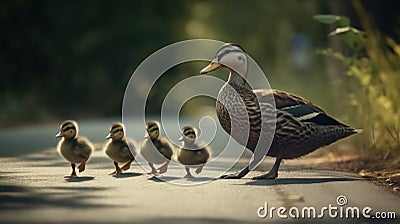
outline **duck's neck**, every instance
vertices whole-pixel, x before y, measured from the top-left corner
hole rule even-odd
[[[231,85],[232,85],[240,87],[244,87],[246,83],[245,79],[242,76],[237,73],[233,71],[231,71],[229,75],[228,83]]]
[[[183,141],[183,147],[186,149],[192,150],[197,149],[197,144],[196,146],[195,141],[188,141],[190,142],[185,141],[184,143]]]

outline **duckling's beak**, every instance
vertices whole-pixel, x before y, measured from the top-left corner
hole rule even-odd
[[[213,71],[221,67],[222,65],[218,63],[216,59],[214,59],[211,63],[200,71],[200,74],[205,74],[209,72]]]
[[[63,137],[61,130],[58,134],[57,132],[57,136],[56,134],[55,138],[59,138]]]
[[[182,136],[177,140],[179,141],[183,141],[184,140],[184,136]]]
[[[109,133],[106,137],[106,139],[109,139],[113,137],[112,133]]]
[[[145,138],[149,138],[149,135],[147,131],[146,130],[144,137]]]

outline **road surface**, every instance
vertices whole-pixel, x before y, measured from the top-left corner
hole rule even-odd
[[[373,184],[350,173],[308,168],[291,163],[282,166],[279,179],[254,181],[251,177],[262,173],[254,170],[248,177],[238,180],[213,180],[202,177],[190,181],[201,184],[190,186],[184,186],[168,183],[146,174],[142,167],[135,164],[123,175],[113,176],[107,174],[113,170],[113,164],[101,150],[96,150],[87,166],[87,170],[74,179],[66,181],[63,176],[70,173],[70,166],[56,153],[54,136],[58,128],[58,124],[45,126],[0,130],[1,153],[0,162],[0,223],[216,223],[274,223],[289,222],[312,223],[318,222],[327,223],[399,223],[400,207],[400,198]],[[110,121],[103,121],[83,122],[81,130],[96,142],[102,142]],[[162,177],[167,180],[180,180],[184,168],[177,166],[171,166],[170,170]],[[219,171],[217,167],[208,167],[209,175]],[[271,167],[274,160],[267,160],[262,167]],[[358,210],[360,218],[351,217],[353,210]],[[395,213],[395,218],[381,219],[377,216],[391,217]],[[370,218],[363,217],[363,210]]]

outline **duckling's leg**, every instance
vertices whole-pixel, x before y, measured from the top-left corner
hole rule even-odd
[[[151,168],[151,172],[147,173],[150,174],[157,174],[157,171],[152,163],[148,162],[148,163]]]
[[[221,179],[239,179],[243,177],[248,173],[250,172],[249,165],[248,165],[245,167],[240,171],[235,173],[222,175],[220,178]]]
[[[78,167],[79,172],[83,172],[85,169],[85,165],[87,161],[87,159],[84,159]]]
[[[201,165],[198,167],[197,168],[195,171],[197,175],[198,174],[201,173],[203,169],[204,165],[203,163],[202,165]]]
[[[118,162],[114,161],[114,165],[116,169],[116,170],[109,174],[110,175],[115,175],[116,174],[117,175],[121,173],[122,173],[122,171],[118,164]]]
[[[170,160],[167,160],[165,164],[158,168],[159,173],[161,174],[166,172],[168,168],[168,166],[170,162]]]
[[[75,170],[75,165],[76,164],[72,163],[71,162],[72,172],[70,175],[64,176],[64,178],[70,178],[77,177]]]
[[[190,172],[190,170],[189,166],[185,166],[186,174],[183,178],[194,178]]]
[[[282,160],[282,156],[277,156],[276,160],[271,170],[266,174],[258,176],[252,178],[253,180],[268,179],[274,179],[278,177],[278,172],[280,165],[280,164]]]
[[[131,165],[131,163],[135,160],[133,159],[135,158],[131,159],[124,165],[122,165],[124,166],[120,168],[123,170],[124,170],[124,171],[129,169]]]

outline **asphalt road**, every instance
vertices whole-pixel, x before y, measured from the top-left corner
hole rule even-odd
[[[207,167],[204,175],[193,180],[182,180],[183,168],[178,165],[172,165],[167,173],[163,176],[163,180],[174,180],[195,184],[188,186],[172,184],[146,174],[142,167],[136,164],[125,174],[117,176],[108,175],[113,169],[112,163],[101,150],[95,151],[84,172],[77,179],[66,180],[62,177],[70,172],[70,166],[56,153],[54,136],[59,124],[43,126],[4,130],[0,131],[1,152],[0,163],[0,223],[189,223],[274,223],[289,222],[312,223],[318,222],[327,223],[399,223],[400,207],[400,198],[373,184],[350,173],[300,167],[293,163],[282,166],[279,179],[254,181],[249,178],[262,173],[254,170],[247,178],[238,180],[212,180],[221,170],[217,167]],[[83,122],[80,130],[96,142],[101,142],[111,120]],[[360,218],[345,218],[352,215],[358,209]],[[273,160],[267,160],[262,167],[271,167]],[[390,216],[396,214],[395,218],[382,219],[377,216]],[[371,218],[363,217],[362,211]]]

